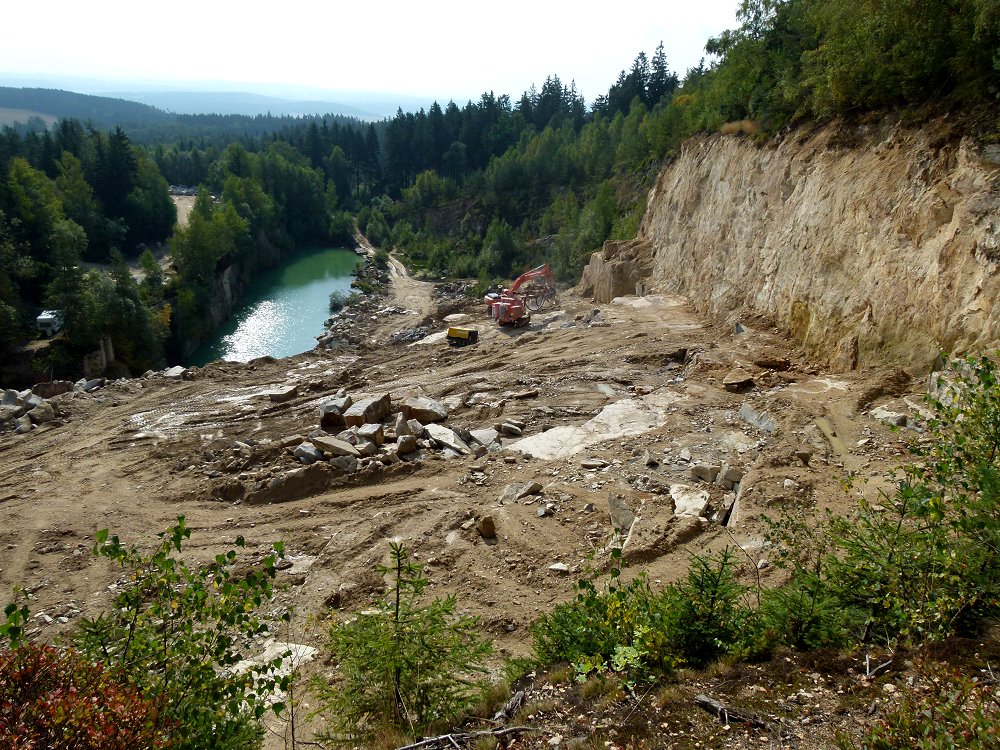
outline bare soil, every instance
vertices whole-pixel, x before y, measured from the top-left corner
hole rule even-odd
[[[108,605],[110,586],[120,574],[89,554],[96,529],[109,528],[128,542],[145,544],[183,513],[192,527],[191,554],[208,559],[243,534],[252,553],[263,556],[273,541],[283,539],[292,567],[280,573],[279,602],[296,607],[293,640],[321,646],[326,623],[367,605],[385,590],[373,567],[387,561],[389,539],[401,539],[427,567],[431,595],[457,594],[462,610],[481,617],[483,633],[495,640],[498,658],[530,653],[529,623],[572,595],[573,582],[586,565],[603,566],[612,532],[608,496],[617,495],[638,517],[626,549],[631,571],[664,583],[684,574],[690,554],[739,544],[747,561],[747,579],[773,583],[779,574],[768,564],[762,516],[852,511],[859,492],[874,496],[890,471],[904,460],[914,430],[893,431],[866,414],[873,403],[914,414],[919,397],[894,370],[831,376],[810,365],[790,343],[767,330],[719,328],[696,316],[683,298],[623,298],[598,306],[567,293],[523,329],[498,329],[474,300],[464,310],[481,334],[477,345],[451,349],[440,337],[410,345],[392,343],[391,332],[429,317],[442,332],[431,283],[415,281],[395,259],[392,264],[392,303],[413,313],[373,319],[371,343],[345,350],[239,364],[218,362],[174,379],[162,376],[112,382],[99,391],[56,396],[60,418],[25,435],[0,434],[0,592],[17,585],[31,591],[32,627],[38,637],[52,639]],[[254,506],[242,501],[254,487],[302,467],[279,440],[318,429],[318,405],[343,387],[356,399],[389,392],[393,401],[424,394],[450,406],[449,425],[476,429],[519,418],[538,458],[521,451],[516,438],[505,438],[502,452],[447,459],[441,451],[423,450],[419,458],[340,477],[322,473],[286,501]],[[723,486],[691,477],[697,463],[739,468],[744,474],[738,503],[725,526],[721,521],[735,496]],[[710,505],[701,519],[675,515],[670,487],[681,484],[709,492]],[[539,481],[542,493],[501,505],[498,499],[509,482]],[[724,389],[722,380],[737,366],[754,379],[739,393]],[[269,388],[298,384],[299,395],[283,404],[270,401]],[[472,522],[487,514],[496,521],[497,539],[483,539]],[[602,459],[604,468],[584,469],[583,459]],[[549,570],[554,563],[565,563],[569,574]]]

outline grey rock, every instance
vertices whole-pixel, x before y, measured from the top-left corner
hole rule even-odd
[[[643,453],[643,462],[645,466],[650,467],[655,467],[659,465],[659,461],[654,457],[647,448]]]
[[[609,511],[613,527],[623,535],[627,535],[635,521],[635,514],[625,503],[623,499],[619,496],[611,493],[608,498]]]
[[[328,460],[329,465],[346,473],[351,474],[358,470],[358,461],[356,457],[346,456],[336,456]]]
[[[512,503],[529,496],[539,494],[542,490],[542,485],[534,481],[528,481],[509,484],[505,487],[498,499],[501,504]]]
[[[586,513],[592,513],[596,511],[596,507],[594,503],[585,503],[583,510]]]
[[[548,570],[563,575],[568,574],[570,569],[569,566],[564,563],[556,563],[548,566]]]
[[[496,538],[496,528],[495,521],[492,515],[486,515],[479,519],[477,525],[477,529],[481,536],[488,539]]]
[[[24,407],[16,405],[0,405],[0,424],[8,422],[12,422],[24,414]]]
[[[359,436],[357,445],[355,447],[357,451],[361,456],[368,457],[374,457],[378,452],[378,445],[372,440]]]
[[[482,446],[488,448],[498,440],[499,434],[494,428],[484,428],[470,431],[471,438]]]
[[[413,433],[409,426],[409,422],[402,412],[396,414],[395,427],[395,433],[397,437],[404,436],[411,436]]]
[[[385,441],[383,428],[381,424],[366,424],[358,428],[358,436],[373,442],[378,446],[383,445]]]
[[[777,423],[774,418],[765,412],[758,412],[748,404],[744,404],[740,407],[739,414],[740,418],[752,426],[768,434],[773,433],[777,428]]]
[[[24,391],[19,398],[19,403],[24,407],[29,410],[40,406],[45,403],[45,399],[29,391]]]
[[[675,508],[674,513],[678,516],[685,516],[698,517],[703,516],[708,506],[710,499],[709,492],[683,484],[675,484],[670,487],[669,493],[674,502]]]
[[[289,386],[284,386],[267,391],[268,396],[272,402],[281,403],[291,400],[298,395],[298,385],[291,385]]]
[[[581,467],[590,470],[596,470],[604,468],[608,466],[608,462],[597,458],[588,458],[581,461]]]
[[[293,452],[294,456],[306,463],[313,463],[323,459],[323,452],[312,444],[308,442],[303,442],[296,447]]]
[[[86,393],[90,393],[104,386],[106,382],[106,378],[96,378],[94,379],[86,380],[82,386],[82,390]]]
[[[15,433],[20,434],[26,433],[32,430],[34,426],[28,416],[24,415],[17,419],[17,425],[15,428]]]
[[[46,399],[69,392],[74,391],[74,385],[71,381],[57,380],[37,384],[32,387],[32,393]]]
[[[347,425],[359,427],[364,424],[380,423],[390,414],[391,406],[391,399],[389,394],[385,394],[379,397],[371,397],[354,403],[344,414]]]
[[[167,369],[163,371],[164,376],[171,378],[181,378],[187,370],[184,366],[177,365]]]
[[[689,448],[683,448],[679,453],[678,460],[685,462],[691,462],[692,458]]]
[[[708,482],[714,482],[716,478],[721,472],[721,467],[717,465],[702,464],[698,464],[691,467],[690,473],[693,478]]]
[[[55,410],[49,402],[43,401],[42,403],[30,410],[27,414],[31,421],[37,424],[48,422],[56,418]]]
[[[727,467],[721,474],[721,479],[726,482],[733,483],[737,483],[741,482],[744,476],[744,471],[738,467]]]
[[[470,447],[457,435],[452,430],[437,424],[431,424],[425,425],[424,429],[430,439],[443,448],[452,450],[461,455],[467,455],[472,452]]]
[[[502,423],[499,430],[501,434],[513,437],[520,437],[523,433],[523,428],[516,425],[507,420],[506,422]]]
[[[352,399],[348,394],[325,401],[319,406],[320,426],[325,430],[330,430],[343,427],[347,424],[343,414],[352,406]]]
[[[723,379],[723,386],[727,391],[738,392],[753,386],[754,382],[751,374],[742,368],[737,367],[731,370]]]
[[[794,455],[801,461],[804,466],[809,466],[810,461],[812,457],[812,451],[802,449],[795,451]]]
[[[448,418],[449,412],[446,406],[432,399],[425,397],[413,397],[403,401],[400,406],[400,411],[407,419],[414,418],[425,424],[443,421]]]
[[[410,434],[397,436],[396,447],[396,452],[400,455],[406,455],[414,452],[417,448],[417,438]]]
[[[410,433],[418,438],[425,435],[425,429],[423,424],[419,420],[413,419],[408,419],[407,423]]]
[[[869,413],[872,418],[882,423],[890,426],[903,427],[907,426],[907,415],[892,411],[884,407],[875,407]]]
[[[18,405],[18,392],[12,389],[4,389],[2,397],[0,397],[0,405],[5,406],[13,406]]]
[[[347,456],[357,458],[361,455],[355,447],[346,441],[337,438],[326,436],[328,437],[317,437],[313,439],[313,444],[324,452],[332,456]]]
[[[285,448],[293,447],[305,442],[305,438],[301,435],[296,434],[296,435],[287,436],[280,439],[280,445]]]

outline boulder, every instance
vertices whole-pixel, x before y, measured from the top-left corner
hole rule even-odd
[[[15,433],[22,434],[29,432],[34,426],[28,416],[24,415],[17,419],[17,425],[15,428]]]
[[[491,515],[486,515],[479,519],[477,525],[477,529],[481,536],[487,539],[491,539],[496,537],[496,527],[494,519]]]
[[[16,405],[0,405],[0,423],[11,422],[24,414],[24,407]]]
[[[485,429],[473,430],[470,433],[472,440],[478,443],[483,447],[488,448],[498,440],[499,434],[494,428],[486,428]]]
[[[311,443],[307,442],[303,442],[296,447],[293,452],[294,456],[304,463],[310,464],[323,459],[323,452]]]
[[[674,502],[674,513],[678,516],[703,517],[710,500],[709,492],[683,484],[675,484],[670,487],[669,493]]]
[[[535,481],[527,481],[509,484],[505,487],[498,499],[498,503],[502,504],[515,502],[525,497],[539,494],[542,490],[542,485]]]
[[[594,458],[589,458],[581,460],[581,467],[588,470],[598,470],[606,467],[610,464],[602,459]]]
[[[417,448],[417,437],[408,434],[399,436],[396,443],[396,452],[400,455],[406,455],[414,452]]]
[[[723,386],[727,391],[738,392],[748,389],[754,385],[753,376],[742,368],[738,367],[729,371],[723,379]]]
[[[501,424],[499,431],[501,434],[512,437],[520,437],[523,433],[523,428],[516,425],[508,421]]]
[[[631,529],[635,521],[636,517],[634,513],[625,503],[623,498],[618,495],[610,494],[608,500],[609,511],[613,528],[622,535],[627,536]]]
[[[85,393],[89,393],[104,386],[107,379],[103,378],[96,378],[84,381],[82,385],[82,389]]]
[[[178,365],[169,368],[163,371],[164,376],[171,378],[181,378],[187,370],[182,366]],[[85,388],[86,391],[86,385]]]
[[[398,412],[396,416],[394,432],[395,430],[396,437],[414,435],[409,425],[409,422],[402,412]]]
[[[297,434],[295,435],[288,436],[281,438],[280,443],[281,447],[285,448],[294,447],[306,441],[302,435]]]
[[[775,431],[778,425],[774,418],[765,412],[758,412],[748,404],[744,404],[740,407],[739,414],[740,418],[752,426],[764,432],[769,434]]]
[[[341,439],[328,436],[313,438],[313,444],[327,454],[334,456],[345,456],[357,458],[361,455],[357,449],[349,443]]]
[[[564,563],[556,563],[548,566],[548,570],[555,573],[563,575],[568,574],[569,570],[570,570],[569,566]]]
[[[49,399],[57,395],[73,391],[75,386],[72,382],[63,380],[56,380],[37,384],[32,387],[32,392],[44,399]]]
[[[358,428],[358,436],[374,443],[375,445],[380,446],[384,444],[385,440],[383,428],[381,424],[365,424]]]
[[[44,423],[55,419],[56,415],[55,410],[49,402],[45,401],[30,410],[27,414],[31,421],[37,424]]]
[[[424,425],[419,420],[413,419],[407,420],[407,425],[411,434],[419,438],[424,435],[425,431]]]
[[[429,437],[434,443],[443,448],[452,450],[461,455],[467,455],[472,452],[470,447],[457,435],[452,430],[442,426],[433,423],[425,426],[424,429]]]
[[[266,391],[271,401],[277,403],[281,403],[286,402],[298,395],[298,385],[291,385],[289,386],[284,386]]]
[[[13,406],[18,405],[18,392],[12,389],[4,389],[2,397],[0,397],[0,405],[5,406]]]
[[[341,397],[335,398],[322,403],[319,407],[320,425],[324,430],[330,430],[346,426],[344,414],[352,405],[352,400],[349,394]]]
[[[390,414],[391,406],[391,399],[389,393],[382,396],[363,399],[355,403],[343,414],[347,425],[360,427],[365,424],[381,423]]]
[[[903,414],[890,410],[884,407],[875,407],[869,413],[873,419],[889,426],[904,427],[907,425],[907,416]]]
[[[400,406],[401,413],[408,419],[416,419],[424,424],[439,422],[447,419],[449,411],[444,405],[432,399],[424,397],[415,397],[404,400]]]
[[[358,470],[358,459],[350,456],[337,456],[329,459],[328,464],[333,467],[345,473],[351,474]]]
[[[701,464],[697,464],[690,469],[691,477],[710,483],[714,481],[721,471],[721,467],[717,465]]]
[[[359,436],[357,444],[355,448],[360,455],[366,457],[373,457],[379,453],[378,446],[373,440]]]

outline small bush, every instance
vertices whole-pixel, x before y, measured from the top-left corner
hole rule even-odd
[[[172,725],[161,717],[157,702],[143,697],[137,689],[113,673],[83,659],[76,653],[26,641],[16,648],[0,651],[0,748],[45,748],[49,750],[141,750],[175,747],[170,741]]]
[[[313,682],[322,706],[319,712],[327,719],[330,730],[323,739],[343,745],[370,740],[374,735],[393,727],[417,733],[450,721],[473,706],[482,692],[474,677],[485,671],[480,662],[491,651],[490,643],[479,640],[477,619],[455,615],[456,597],[438,598],[422,606],[417,602],[429,582],[421,576],[422,566],[408,562],[408,552],[401,544],[391,544],[391,567],[379,567],[380,574],[392,574],[395,580],[389,597],[376,609],[359,613],[354,620],[334,626],[330,634],[331,653],[337,665],[337,679],[332,685],[321,680]]]
[[[329,300],[329,310],[332,314],[338,312],[346,307],[356,304],[361,298],[359,293],[338,290],[331,293]]]
[[[843,738],[840,743],[841,747],[850,750],[894,750],[898,748],[914,748],[918,750],[953,750],[958,747],[967,750],[995,750],[1000,747],[1000,705],[997,701],[995,687],[960,674],[947,672],[942,668],[936,667],[929,670],[915,687],[906,688],[903,700],[898,707],[890,711],[864,738],[860,746]]]
[[[217,556],[211,564],[193,568],[179,556],[190,531],[182,515],[175,526],[159,535],[159,543],[149,552],[126,546],[105,530],[98,532],[94,553],[122,567],[124,582],[109,613],[82,622],[74,642],[82,655],[121,676],[159,706],[162,725],[177,728],[170,736],[171,748],[245,749],[260,745],[263,730],[259,720],[271,705],[269,698],[277,691],[287,689],[289,678],[276,679],[273,675],[282,662],[282,657],[244,669],[238,667],[255,643],[262,643],[270,631],[257,610],[271,598],[276,559],[281,553],[281,543],[275,544],[275,552],[237,576],[235,549]],[[236,547],[243,547],[243,538],[236,539]],[[273,707],[277,713],[283,706],[278,702]]]

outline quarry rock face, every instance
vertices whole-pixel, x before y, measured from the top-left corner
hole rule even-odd
[[[725,322],[756,315],[793,337],[818,359],[841,371],[893,361],[912,371],[923,369],[941,352],[988,347],[1000,338],[1000,196],[991,189],[1000,172],[1000,149],[958,134],[944,118],[911,130],[888,118],[865,124],[804,127],[763,145],[745,137],[714,135],[688,139],[677,158],[662,171],[650,196],[637,239],[630,243],[607,243],[603,251],[594,255],[578,289],[601,301],[626,289],[627,268],[651,267],[647,282],[653,292],[682,294],[700,311]]]

